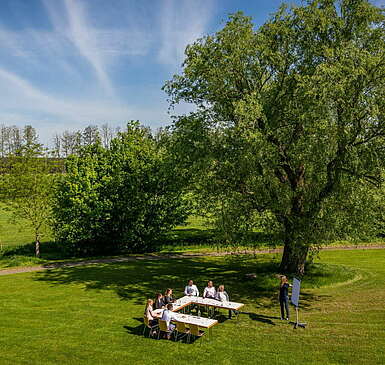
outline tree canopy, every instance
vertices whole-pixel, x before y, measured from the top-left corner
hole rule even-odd
[[[281,233],[285,244],[281,265],[281,271],[303,273],[309,247],[345,228],[338,221],[337,214],[359,218],[354,221],[359,224],[371,219],[369,214],[363,214],[360,202],[370,197],[373,188],[379,187],[382,181],[385,157],[385,35],[383,11],[365,0],[312,0],[303,6],[289,8],[283,5],[273,17],[258,29],[254,28],[251,18],[239,13],[233,14],[222,30],[198,40],[187,47],[182,73],[166,83],[163,89],[169,94],[171,106],[182,101],[197,105],[197,111],[177,118],[173,127],[174,146],[182,165],[191,167],[189,180],[214,214],[224,209],[235,218],[235,226],[253,220],[257,214]]]

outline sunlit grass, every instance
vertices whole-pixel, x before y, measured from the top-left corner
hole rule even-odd
[[[211,258],[200,258],[144,261],[96,265],[0,277],[0,301],[2,308],[0,346],[0,364],[192,364],[199,363],[232,364],[380,364],[385,362],[383,330],[385,326],[383,278],[385,273],[385,250],[321,252],[321,258],[304,279],[301,300],[300,319],[309,323],[306,329],[293,330],[292,325],[280,321],[277,299],[277,280],[275,276],[280,255],[271,255]],[[141,319],[145,299],[168,287],[173,287],[179,296],[188,278],[193,278],[201,289],[208,279],[213,279],[216,285],[224,283],[232,299],[246,303],[238,323],[221,318],[222,323],[214,327],[212,342],[201,339],[190,345],[163,340],[148,339],[141,336]],[[258,277],[253,280],[245,280],[244,274],[254,271]]]

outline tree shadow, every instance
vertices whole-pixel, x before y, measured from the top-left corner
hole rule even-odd
[[[75,258],[71,254],[65,251],[62,244],[58,243],[54,241],[44,241],[40,243],[41,260],[42,259],[55,261],[67,258]],[[20,245],[7,247],[2,253],[3,257],[17,256],[36,257],[35,246],[34,241],[29,243],[22,244]]]
[[[271,308],[279,305],[277,298],[278,285],[276,275],[278,271],[278,260],[269,261],[260,258],[252,259],[244,257],[182,258],[151,260],[147,259],[115,263],[104,263],[95,265],[59,268],[35,273],[34,280],[49,283],[53,285],[82,284],[85,290],[112,290],[122,301],[130,301],[136,304],[144,304],[147,298],[154,298],[156,292],[164,292],[166,288],[173,288],[175,297],[182,297],[184,287],[188,279],[193,279],[202,293],[208,280],[213,280],[216,286],[223,284],[232,301],[253,304],[259,303],[256,308]],[[312,293],[301,292],[303,307],[310,306],[314,297]],[[245,275],[251,272],[256,273],[257,278],[252,280],[246,280]]]

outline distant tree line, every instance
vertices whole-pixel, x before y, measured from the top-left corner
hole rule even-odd
[[[112,140],[122,128],[119,127],[115,128],[106,123],[100,126],[94,125],[89,125],[82,130],[71,131],[67,130],[60,134],[56,132],[53,138],[53,147],[51,152],[52,156],[59,158],[65,158],[70,155],[78,153],[81,148],[85,146],[91,145],[99,141],[104,148],[109,148]]]
[[[12,125],[0,124],[0,157],[5,157],[13,155],[23,155],[23,150],[30,149],[39,150],[40,154],[58,158],[65,158],[72,154],[76,154],[82,147],[94,144],[99,140],[104,148],[109,148],[111,141],[121,129],[120,127],[113,127],[106,123],[100,126],[90,124],[83,129],[73,131],[67,130],[61,133],[55,133],[52,139],[52,146],[45,146],[39,142],[38,134],[35,128],[28,124],[23,127]]]
[[[23,127],[19,127],[15,125],[9,126],[2,124],[0,126],[0,157],[6,157],[12,155],[22,155],[23,151],[30,150],[38,150],[43,151],[43,145],[39,143],[37,133],[35,129],[30,125],[26,125]]]

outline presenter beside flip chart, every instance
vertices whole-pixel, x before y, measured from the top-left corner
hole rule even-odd
[[[279,297],[280,306],[281,314],[281,320],[289,320],[290,316],[289,311],[289,288],[293,285],[289,284],[288,280],[286,276],[281,276],[280,280]],[[286,312],[286,317],[285,314],[285,310]]]

